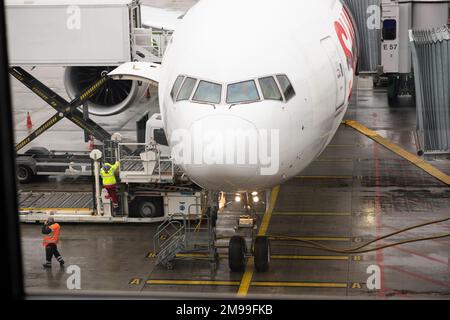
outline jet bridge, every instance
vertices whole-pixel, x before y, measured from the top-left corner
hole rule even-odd
[[[73,66],[117,66],[126,62],[135,61],[161,62],[163,54],[172,34],[171,30],[156,29],[142,26],[140,1],[133,0],[95,0],[91,1],[75,0],[61,0],[57,2],[6,0],[6,8],[8,48],[8,54],[11,65],[29,66],[50,65]]]

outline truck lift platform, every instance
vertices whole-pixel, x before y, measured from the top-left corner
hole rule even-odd
[[[202,200],[201,192],[173,186],[160,186],[153,185],[146,188],[139,188],[131,192],[130,190],[123,195],[123,204],[125,209],[120,214],[108,209],[111,207],[107,192],[103,189],[101,194],[103,214],[98,214],[95,205],[95,197],[92,192],[81,192],[19,191],[18,196],[20,221],[33,223],[46,221],[52,215],[58,222],[79,223],[149,223],[162,222],[171,218],[174,213],[185,215],[188,209],[193,214],[189,215],[194,218],[200,215],[199,209]]]
[[[151,183],[170,184],[175,184],[177,178],[183,175],[182,170],[174,164],[172,157],[168,154],[163,154],[156,143],[157,142],[151,142],[149,143],[119,143],[118,146],[117,159],[120,163],[120,178],[122,183],[134,183],[147,184]],[[136,150],[130,154],[121,151],[125,147],[129,150]]]
[[[18,196],[20,221],[26,223],[38,223],[46,221],[52,215],[58,222],[75,223],[152,223],[164,221],[167,217],[167,211],[177,204],[176,200],[185,201],[185,198],[181,195],[173,192],[165,196],[166,201],[165,205],[164,213],[161,217],[151,218],[145,218],[125,216],[115,216],[107,214],[103,215],[96,215],[92,193],[88,192],[19,192]]]

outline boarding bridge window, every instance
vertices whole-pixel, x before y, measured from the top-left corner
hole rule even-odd
[[[200,81],[192,100],[197,102],[206,103],[219,104],[221,100],[222,86],[222,85],[206,81]]]
[[[186,78],[181,88],[177,98],[177,101],[189,100],[197,81],[195,78],[191,78],[189,77],[187,78]]]
[[[282,91],[284,95],[286,101],[288,101],[295,95],[295,91],[291,83],[286,75],[277,75],[277,79],[280,85]]]
[[[176,96],[179,90],[184,79],[184,76],[178,76],[176,80],[172,89],[171,94],[172,99],[174,99]]]
[[[251,80],[250,81],[246,81],[238,83],[228,85],[227,92],[227,103],[230,104],[246,103],[251,102],[259,101],[260,97],[256,86],[255,81]]]
[[[153,137],[156,143],[163,146],[168,146],[168,142],[166,137],[164,129],[154,129],[153,133]]]
[[[383,30],[382,32],[383,36],[383,40],[395,40],[397,37],[397,21],[393,19],[387,19],[383,21]]]
[[[282,101],[283,99],[281,93],[275,80],[271,75],[270,77],[259,78],[259,82],[260,86],[264,99],[269,100],[277,100]]]

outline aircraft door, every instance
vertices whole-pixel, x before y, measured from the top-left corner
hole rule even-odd
[[[336,84],[336,109],[339,109],[343,105],[345,101],[346,91],[346,86],[344,70],[338,49],[331,37],[327,37],[320,42],[325,51],[329,59],[330,65],[332,69],[335,76]]]

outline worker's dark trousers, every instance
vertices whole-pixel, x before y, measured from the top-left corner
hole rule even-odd
[[[117,190],[116,191],[117,185],[115,184],[113,185],[109,185],[105,186],[106,190],[107,190],[108,194],[112,201],[114,205],[118,205],[118,201]]]
[[[51,264],[52,257],[55,256],[56,260],[60,263],[63,262],[63,258],[62,257],[57,249],[57,245],[53,243],[51,243],[47,245],[45,249],[46,251],[46,260],[47,264]]]

